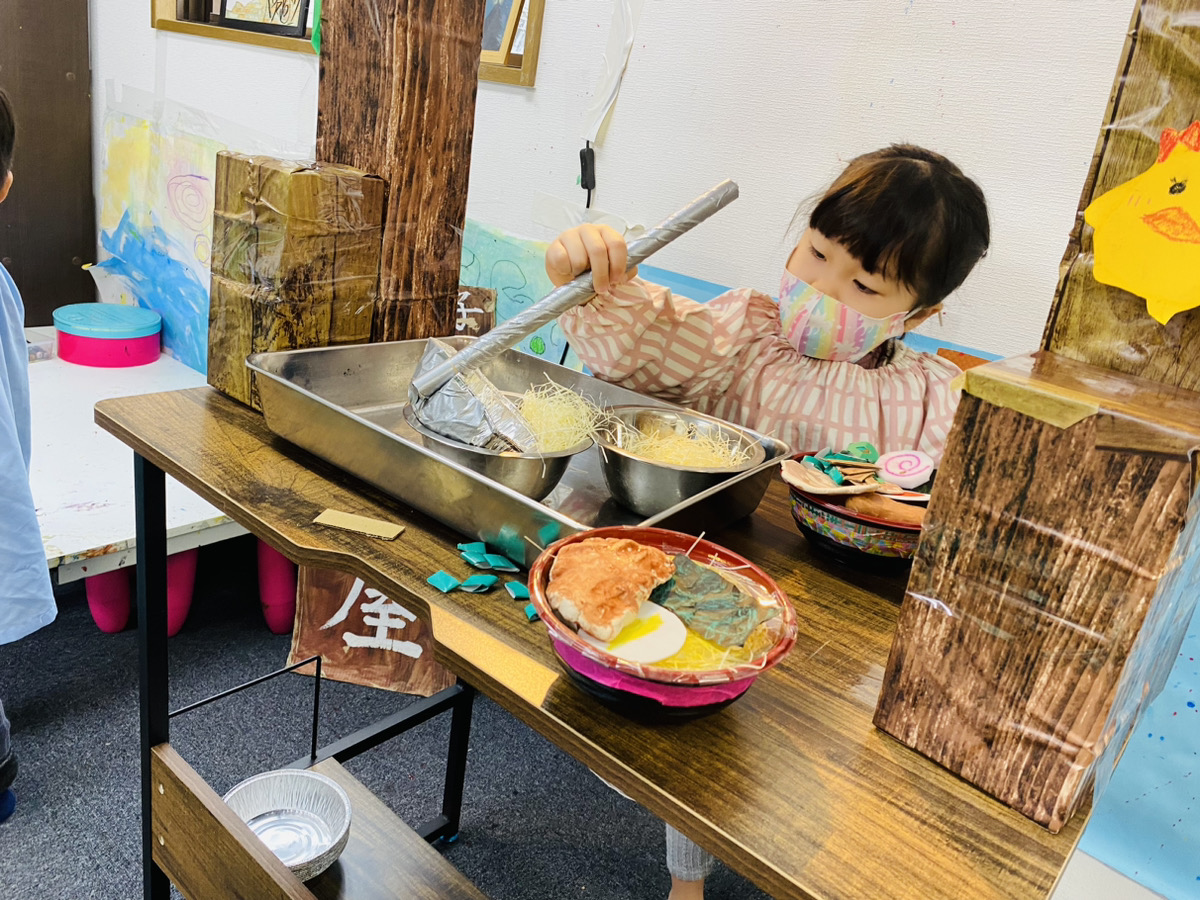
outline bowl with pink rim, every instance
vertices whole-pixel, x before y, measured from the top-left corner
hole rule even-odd
[[[789,598],[763,569],[736,553],[710,541],[667,529],[635,526],[614,526],[588,530],[569,536],[547,547],[532,564],[528,583],[531,601],[547,631],[555,653],[571,680],[589,694],[630,717],[646,721],[686,720],[722,709],[743,694],[757,677],[780,662],[794,645],[797,632],[796,613]],[[719,571],[723,570],[749,584],[762,604],[776,605],[778,614],[759,627],[767,629],[756,644],[759,648],[747,658],[721,665],[690,669],[633,661],[588,640],[554,610],[546,594],[551,568],[558,552],[567,545],[595,537],[628,539],[659,549],[671,556],[682,555]]]

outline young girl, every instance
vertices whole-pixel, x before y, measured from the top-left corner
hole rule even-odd
[[[943,359],[914,351],[897,338],[940,311],[942,300],[959,286],[988,248],[990,230],[985,200],[980,188],[945,157],[913,145],[896,145],[853,159],[813,209],[805,231],[785,263],[778,302],[749,288],[730,291],[704,305],[671,294],[667,289],[635,278],[636,269],[627,271],[626,243],[615,230],[586,224],[562,233],[546,252],[546,271],[557,286],[591,268],[598,297],[559,318],[577,353],[599,378],[777,436],[798,452],[870,441],[882,452],[919,449],[940,460],[959,397],[950,387],[959,369]],[[672,878],[671,900],[700,898],[714,858],[668,825],[667,859]]]
[[[599,378],[773,435],[800,452],[870,441],[882,452],[920,449],[939,461],[958,399],[949,386],[959,370],[946,360],[913,351],[897,338],[941,310],[941,301],[960,285],[989,245],[989,224],[984,196],[978,186],[943,156],[911,145],[896,145],[853,159],[814,208],[806,229],[785,263],[778,301],[751,289],[732,290],[703,305],[636,278],[636,270],[627,271],[624,238],[607,226],[583,225],[563,233],[546,251],[546,271],[557,286],[591,268],[598,297],[559,318],[573,348]]]

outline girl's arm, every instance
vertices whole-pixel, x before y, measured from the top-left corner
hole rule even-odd
[[[597,376],[633,390],[693,408],[780,438],[797,451],[844,447],[865,439],[885,451],[920,449],[939,459],[959,398],[951,383],[958,371],[952,364],[897,344],[891,363],[871,370],[852,363],[811,359],[800,354],[781,336],[778,307],[768,296],[749,290],[733,290],[704,305],[672,294],[665,288],[635,279],[565,314],[559,319],[576,352]]]
[[[578,356],[598,377],[670,401],[696,406],[727,391],[739,367],[739,357],[760,339],[771,334],[756,334],[747,327],[746,320],[752,297],[774,309],[771,299],[748,290],[730,291],[704,305],[672,293],[666,288],[635,278],[564,314],[558,319]],[[778,314],[774,332],[778,333]]]

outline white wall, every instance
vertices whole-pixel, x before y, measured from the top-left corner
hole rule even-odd
[[[283,148],[302,148],[311,153],[315,138],[318,72],[316,56],[158,31],[150,26],[150,0],[89,0],[93,103],[93,153],[97,174],[100,170],[107,87],[112,84],[119,102],[127,86],[166,101],[188,106],[213,116],[218,137],[233,137],[242,129],[272,137]]]
[[[933,335],[1005,355],[1037,345],[1132,9],[1132,0],[758,0],[647,0],[620,98],[597,150],[597,206],[632,221],[650,225],[723,178],[733,177],[742,189],[738,202],[655,258],[655,264],[720,283],[775,291],[787,250],[785,231],[799,201],[822,189],[848,157],[893,141],[913,141],[946,153],[981,183],[993,211],[993,250],[950,305],[945,328]],[[535,90],[481,83],[478,97],[468,216],[528,237],[552,236],[531,217],[531,193],[539,190],[582,201],[576,182],[586,107],[599,78],[612,9],[612,0],[548,0]],[[317,61],[297,54],[155,32],[148,26],[148,0],[92,0],[93,76],[97,115],[103,113],[105,81],[134,86],[271,135],[290,145],[312,141],[315,124]]]

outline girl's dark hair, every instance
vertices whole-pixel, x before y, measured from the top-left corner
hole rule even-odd
[[[10,101],[4,91],[0,88],[0,181],[6,178],[11,168],[12,159],[15,142],[15,119]]]
[[[867,271],[900,281],[916,294],[918,309],[936,305],[959,286],[989,247],[990,229],[985,198],[979,186],[944,156],[917,146],[898,144],[854,158],[813,209],[808,224],[827,238],[836,240],[860,261]]]

